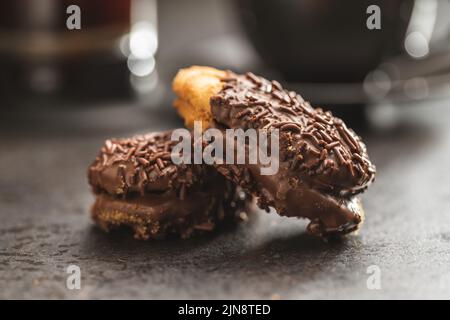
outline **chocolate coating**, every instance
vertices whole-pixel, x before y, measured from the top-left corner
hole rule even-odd
[[[337,196],[342,196],[360,193],[373,181],[375,174],[375,168],[368,159],[366,148],[359,137],[352,130],[347,128],[342,120],[319,108],[315,109],[299,95],[294,92],[283,89],[278,82],[266,80],[251,73],[244,75],[237,75],[229,71],[227,78],[222,80],[226,82],[219,94],[211,97],[211,110],[215,121],[229,128],[240,128],[244,129],[252,128],[270,131],[276,128],[280,130],[280,159],[284,166],[288,166],[293,175],[300,178],[312,187]]]
[[[363,212],[360,202],[353,196],[365,190],[374,179],[375,168],[368,159],[366,148],[359,137],[339,119],[319,108],[315,109],[298,94],[284,90],[278,82],[266,80],[251,73],[241,76],[228,71],[227,77],[223,79],[224,85],[219,93],[211,97],[210,103],[212,114],[218,128],[240,128],[245,130],[251,128],[269,131],[279,128],[280,148],[279,153],[280,157],[279,170],[275,175],[265,176],[260,174],[259,165],[217,165],[219,171],[231,180],[243,187],[246,191],[258,197],[259,207],[269,210],[270,206],[275,208],[280,215],[306,217],[312,221],[308,229],[313,233],[321,235],[333,233],[347,233],[356,229],[363,219]]]
[[[213,167],[204,165],[174,165],[169,157],[174,143],[170,140],[171,131],[137,136],[127,139],[117,139],[107,140],[89,170],[88,179],[97,198],[91,212],[93,218],[105,231],[121,225],[133,228],[135,237],[140,239],[157,238],[170,234],[177,234],[184,238],[188,237],[195,231],[212,231],[218,222],[233,220],[239,214],[246,210],[246,203],[235,186],[216,171]]]
[[[213,168],[199,165],[173,165],[170,155],[175,142],[171,141],[171,131],[141,135],[126,139],[115,139],[107,140],[96,159],[89,169],[88,178],[95,192],[104,191],[112,195],[126,195],[136,193],[143,195],[147,192],[164,192],[170,190],[178,191],[180,197],[184,196],[185,191],[194,186],[199,187],[204,181],[203,177],[215,174]]]

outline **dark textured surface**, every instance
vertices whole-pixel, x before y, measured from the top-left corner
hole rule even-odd
[[[389,131],[369,130],[365,133],[370,155],[379,171],[375,184],[364,196],[367,219],[361,233],[341,243],[327,244],[304,234],[305,222],[260,212],[252,222],[213,236],[183,241],[174,240],[141,242],[133,240],[128,233],[103,234],[92,225],[87,212],[93,200],[86,182],[86,169],[105,138],[111,136],[124,136],[147,130],[159,130],[180,124],[175,121],[161,122],[159,114],[141,108],[115,107],[78,112],[62,110],[52,116],[38,115],[32,111],[23,111],[21,115],[1,115],[0,127],[0,298],[301,298],[450,298],[450,153],[449,100],[400,110],[401,123]],[[82,274],[82,290],[66,290],[66,269],[69,264],[79,264]],[[381,290],[369,290],[366,286],[366,269],[373,263],[381,268]]]

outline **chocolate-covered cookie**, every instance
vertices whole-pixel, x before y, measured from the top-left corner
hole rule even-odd
[[[212,231],[218,223],[232,220],[245,210],[245,200],[232,182],[226,180],[214,167],[203,165],[172,164],[171,152],[175,142],[170,141],[171,131],[137,136],[126,139],[115,139],[107,140],[89,170],[88,175],[89,182],[96,196],[96,200],[92,208],[92,218],[105,230],[120,226],[127,226],[133,228],[135,237],[141,239],[156,238],[171,234],[177,234],[183,238],[187,238],[196,231]]]
[[[183,117],[191,109],[192,113],[189,117],[185,117],[187,126],[197,120],[208,126],[222,129],[255,129],[265,131],[268,135],[275,129],[279,134],[279,171],[272,175],[262,175],[258,164],[218,164],[217,169],[230,180],[241,186],[249,193],[258,197],[259,207],[266,209],[273,206],[279,214],[288,216],[305,217],[312,221],[307,230],[316,235],[343,234],[356,230],[362,221],[364,213],[360,202],[356,195],[364,191],[374,179],[375,169],[368,157],[366,148],[361,139],[339,119],[320,108],[314,108],[297,93],[285,90],[277,81],[269,81],[252,73],[241,75],[228,71],[222,71],[206,67],[191,67],[180,71],[174,80],[173,87],[178,97],[175,104]]]

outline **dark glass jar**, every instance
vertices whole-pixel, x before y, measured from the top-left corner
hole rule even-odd
[[[11,96],[18,99],[37,95],[75,97],[98,97],[129,93],[129,76],[125,58],[118,49],[119,39],[130,31],[131,0],[3,0],[0,4],[0,67],[2,71],[0,78],[0,91],[3,96]],[[79,6],[81,13],[81,29],[69,30],[66,23],[72,12],[67,13],[67,8],[72,5]]]

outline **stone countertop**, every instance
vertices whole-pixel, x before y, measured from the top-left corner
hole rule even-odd
[[[0,298],[131,298],[198,298],[202,299],[231,298],[269,299],[350,298],[450,298],[450,134],[448,101],[434,101],[417,107],[405,106],[398,110],[399,122],[388,130],[372,129],[363,130],[370,154],[378,169],[377,181],[363,197],[366,211],[366,221],[361,233],[338,243],[326,243],[305,234],[306,221],[286,218],[260,212],[248,223],[208,236],[188,240],[136,241],[126,232],[104,234],[93,225],[89,217],[89,208],[93,200],[86,179],[86,170],[105,138],[112,136],[125,136],[148,130],[159,130],[180,125],[173,112],[161,118],[162,111],[126,106],[53,111],[35,108],[1,115],[0,127]],[[76,263],[81,269],[81,290],[67,290],[66,285],[66,267]],[[381,290],[367,289],[367,267],[377,265],[381,272]]]

